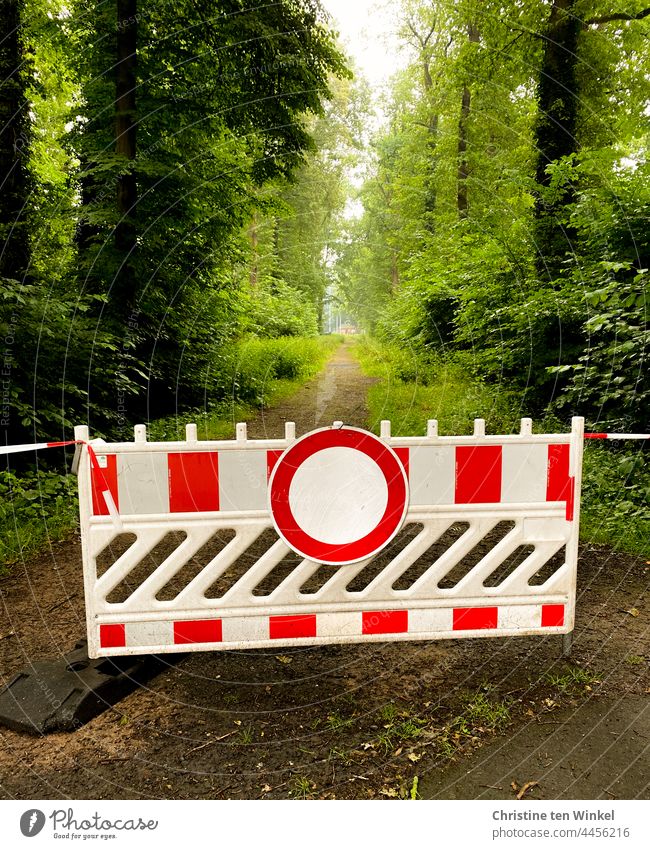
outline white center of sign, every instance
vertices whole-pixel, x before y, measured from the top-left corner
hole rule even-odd
[[[322,542],[336,545],[345,544],[361,539],[376,528],[383,516],[388,502],[388,487],[384,475],[376,462],[359,450],[346,447],[333,447],[323,449],[308,457],[295,472],[289,489],[289,504],[295,520],[305,533]]]

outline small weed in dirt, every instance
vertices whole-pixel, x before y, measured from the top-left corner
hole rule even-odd
[[[239,733],[237,736],[238,742],[244,745],[249,745],[253,742],[254,736],[254,732],[252,726],[247,726],[240,729]]]
[[[354,760],[352,752],[341,747],[335,746],[330,749],[328,755],[328,760],[333,761],[337,761],[346,766],[350,765]]]
[[[377,747],[387,752],[396,747],[407,742],[414,740],[422,734],[424,727],[427,723],[427,720],[416,717],[408,717],[396,722],[391,722],[385,725],[383,730],[377,736],[376,743]]]
[[[508,725],[511,716],[509,702],[490,697],[489,692],[479,691],[467,695],[462,698],[464,706],[461,712],[449,720],[443,728],[437,742],[438,751],[443,758],[450,758],[468,742],[472,741],[478,743],[480,736],[502,730]]]
[[[299,775],[292,778],[290,782],[289,796],[294,799],[305,799],[312,798],[316,785],[305,776]]]
[[[635,665],[640,665],[646,663],[646,658],[642,656],[638,655],[630,654],[625,659],[628,664]]]
[[[393,721],[398,714],[398,709],[394,703],[387,703],[380,708],[379,714],[381,719],[386,722]]]
[[[483,730],[494,731],[499,730],[506,726],[510,719],[510,709],[507,702],[490,698],[489,693],[480,692],[465,698],[466,705],[463,712],[463,716],[472,730]]]
[[[325,724],[328,730],[333,731],[339,731],[350,726],[354,719],[349,717],[348,718],[344,717],[339,711],[335,711],[327,715]]]
[[[599,677],[590,671],[579,667],[574,667],[566,670],[560,673],[549,672],[543,676],[543,680],[560,693],[568,695],[576,693],[585,689],[590,689],[592,685],[600,683]]]

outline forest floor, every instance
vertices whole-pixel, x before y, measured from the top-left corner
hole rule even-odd
[[[648,662],[650,657],[647,598],[650,575],[647,560],[584,544],[580,551],[576,631],[571,659],[560,659],[560,637],[444,641],[202,653],[193,653],[78,731],[39,738],[0,729],[0,797],[30,799],[173,798],[409,798],[575,799],[647,798],[650,727]],[[80,546],[76,537],[19,566],[0,585],[4,611],[0,628],[0,683],[29,662],[69,651],[85,630]],[[298,434],[341,418],[349,425],[368,426],[365,396],[374,379],[362,375],[346,343],[334,353],[323,372],[287,401],[262,412],[248,427],[251,437],[281,436],[285,420],[296,421]]]

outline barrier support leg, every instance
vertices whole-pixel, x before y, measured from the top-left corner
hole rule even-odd
[[[566,658],[570,656],[572,648],[573,640],[573,631],[562,635],[562,651],[561,656]]]

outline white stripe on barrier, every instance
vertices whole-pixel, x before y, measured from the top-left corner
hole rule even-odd
[[[412,506],[435,504],[449,504],[454,502],[455,476],[455,450],[453,446],[419,446],[405,449],[409,452],[409,476],[410,502]]]
[[[118,455],[117,462],[118,501],[120,513],[127,515],[166,513],[170,512],[168,455],[142,452],[137,454]]]
[[[548,451],[545,445],[519,445],[505,444],[502,451],[502,477],[503,481],[501,497],[501,503],[518,503],[541,502],[546,501],[548,461]]]
[[[219,451],[218,472],[220,511],[265,510],[267,505],[267,485],[268,475],[267,452],[262,450]]]

